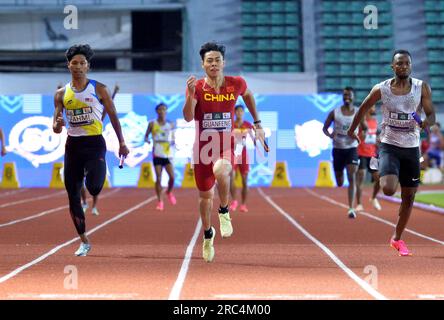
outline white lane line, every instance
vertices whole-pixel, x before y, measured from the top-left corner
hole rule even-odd
[[[333,199],[326,196],[316,194],[315,192],[307,188],[303,188],[312,195],[325,201],[341,207],[347,209],[348,209],[348,206]],[[361,211],[357,213],[358,217],[360,216],[359,215],[365,216],[369,218],[383,223],[396,228],[396,224],[382,218],[373,215],[364,211]],[[406,228],[405,231],[417,236],[428,240],[439,244],[444,245],[444,241],[439,240],[428,236],[413,230]]]
[[[0,228],[31,220],[38,218],[57,211],[69,208],[69,205],[63,205],[65,206],[60,206],[52,209],[46,210],[30,216],[23,218],[15,220],[0,224]],[[101,197],[101,199],[105,198],[115,193],[120,190],[120,187],[109,192]]]
[[[260,295],[254,294],[217,294],[212,296],[213,298],[220,299],[236,300],[240,299],[255,300],[260,300],[264,299],[269,300],[275,300],[279,299],[288,300],[319,300],[336,299],[340,299],[341,295],[339,294],[300,294],[298,295],[282,294]]]
[[[54,197],[58,195],[60,195],[66,192],[65,190],[59,192],[48,194],[50,195],[41,196],[25,199],[7,203],[3,204],[0,205],[0,209],[1,208],[12,206],[18,204],[20,204],[34,201],[41,200]]]
[[[14,195],[28,190],[30,189],[25,188],[21,188],[21,189],[0,193],[0,197],[1,197]]]
[[[421,299],[438,300],[443,300],[444,298],[444,294],[419,294],[418,293],[417,298]]]
[[[259,193],[264,197],[264,199],[268,202],[282,215],[292,224],[304,235],[314,243],[330,257],[335,264],[336,264],[353,280],[363,289],[377,300],[388,300],[387,298],[376,290],[367,282],[362,279],[358,276],[341,261],[332,251],[312,235],[297,222],[291,215],[286,212],[280,207],[267,195],[263,192],[261,188],[258,188]]]
[[[180,298],[181,291],[183,287],[189,267],[191,260],[193,250],[197,240],[198,236],[201,231],[202,225],[201,218],[199,217],[194,233],[190,242],[187,247],[184,259],[183,260],[182,265],[177,278],[169,295],[168,300],[179,300]]]
[[[5,275],[0,278],[0,284],[5,282],[23,271],[44,260],[54,254],[61,249],[79,240],[79,237],[76,237],[56,247],[44,254],[30,262],[20,267]],[[111,223],[120,219],[132,212],[142,207],[157,198],[154,196],[146,200],[145,200],[138,204],[124,211],[113,218],[108,220],[92,229],[85,234],[89,235],[97,231]]]
[[[128,293],[106,294],[101,293],[87,294],[58,294],[54,293],[44,294],[28,294],[24,293],[22,294],[8,294],[8,299],[62,299],[67,300],[67,299],[71,300],[86,299],[107,299],[112,300],[129,299],[133,299],[140,295],[136,293]]]

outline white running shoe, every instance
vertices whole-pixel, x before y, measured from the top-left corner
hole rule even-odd
[[[221,236],[224,238],[230,237],[232,235],[233,231],[233,229],[229,212],[223,214],[219,213],[219,217],[220,225]]]
[[[75,253],[76,256],[86,256],[91,249],[91,245],[86,243],[84,243],[82,242],[79,247],[79,248]]]
[[[377,198],[373,198],[375,199],[371,199],[371,202],[373,206],[376,210],[381,211],[382,209],[382,208]]]
[[[355,209],[355,210],[359,212],[359,211],[363,211],[364,210],[364,206],[363,208],[362,204],[358,204]]]
[[[100,215],[99,214],[99,213],[96,207],[93,207],[91,213],[96,216]]]
[[[86,213],[86,211],[88,208],[88,203],[83,203],[82,206],[83,212]]]
[[[212,262],[212,261],[214,258],[215,252],[214,245],[213,245],[216,232],[214,228],[215,227],[211,227],[212,231],[212,237],[209,239],[205,239],[205,237],[204,236],[203,247],[203,257],[204,261],[208,262]]]

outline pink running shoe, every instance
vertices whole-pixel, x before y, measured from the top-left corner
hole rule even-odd
[[[163,201],[159,201],[156,207],[156,210],[163,211],[164,209],[164,205]]]
[[[177,201],[173,193],[171,192],[169,193],[167,193],[167,195],[169,202],[173,205],[174,205],[178,202]]]
[[[240,212],[248,212],[248,209],[246,205],[244,204],[240,206]]]
[[[411,256],[412,254],[408,249],[404,241],[402,240],[394,241],[396,240],[391,239],[390,244],[391,247],[395,249],[399,252],[399,256]]]
[[[235,200],[231,203],[229,210],[231,212],[237,211],[236,210],[238,206],[238,202],[239,201]]]

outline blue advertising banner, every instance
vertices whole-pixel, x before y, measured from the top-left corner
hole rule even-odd
[[[323,123],[329,111],[342,104],[342,96],[337,94],[318,94],[316,95],[255,95],[258,108],[271,150],[269,154],[264,155],[260,149],[254,147],[253,141],[247,139],[247,149],[250,156],[250,172],[248,180],[250,186],[268,186],[272,180],[275,161],[287,161],[291,186],[314,186],[316,179],[319,161],[331,159],[331,140],[322,133]],[[0,161],[16,163],[18,178],[22,187],[48,187],[50,181],[53,162],[63,162],[64,148],[66,137],[66,128],[60,135],[52,132],[53,96],[34,94],[25,94],[18,96],[0,96],[0,126],[4,130],[8,154]],[[118,147],[117,138],[108,117],[105,121],[103,134],[107,143],[107,159],[109,179],[112,186],[136,186],[139,177],[141,164],[152,159],[152,143],[144,142],[144,137],[149,121],[156,118],[155,107],[160,101],[167,105],[167,118],[175,123],[176,127],[175,137],[174,160],[177,187],[181,185],[185,164],[190,161],[194,139],[194,122],[184,122],[182,114],[184,95],[147,95],[117,94],[114,100],[127,144],[131,151],[122,170],[118,168]],[[253,122],[246,108],[245,120]],[[244,104],[240,97],[239,104]]]

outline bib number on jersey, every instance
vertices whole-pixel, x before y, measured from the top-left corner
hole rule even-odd
[[[77,127],[82,126],[89,125],[94,123],[94,121],[91,116],[92,116],[92,108],[90,107],[85,107],[85,108],[66,110],[66,114],[70,124],[73,127]]]
[[[390,112],[389,114],[388,125],[393,128],[403,130],[409,130],[414,129],[415,123],[415,121],[411,115],[406,113],[402,113]]]
[[[207,129],[214,129],[220,131],[231,131],[232,125],[231,113],[229,112],[215,112],[213,113],[205,113],[204,116],[202,123],[202,127],[204,130]]]

